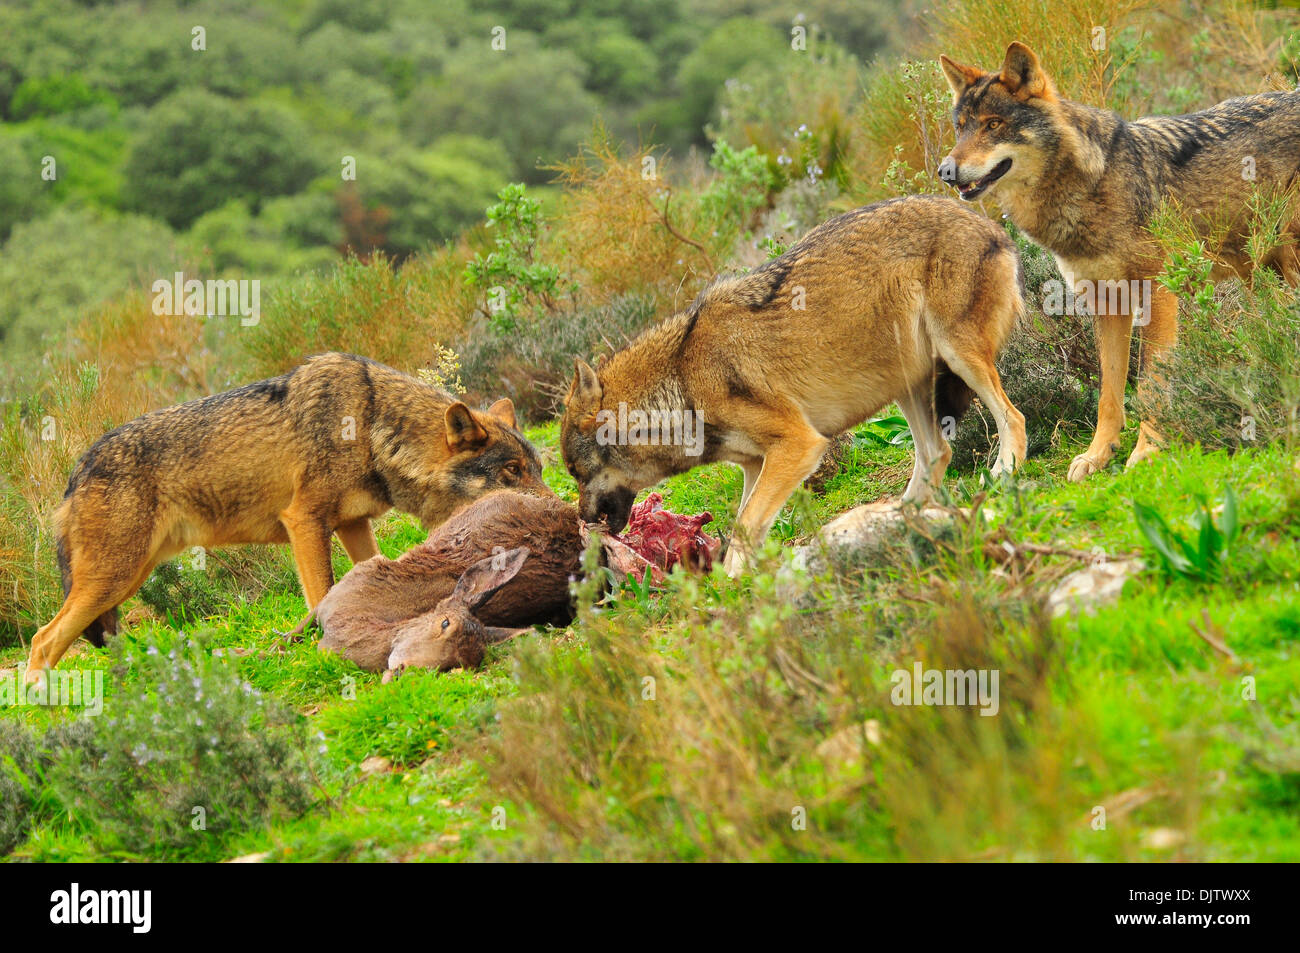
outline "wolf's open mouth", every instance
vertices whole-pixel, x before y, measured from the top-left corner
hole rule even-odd
[[[1008,157],[999,162],[992,170],[978,180],[962,185],[957,186],[960,197],[964,200],[970,201],[978,197],[992,184],[1003,176],[1011,168],[1012,160]]]

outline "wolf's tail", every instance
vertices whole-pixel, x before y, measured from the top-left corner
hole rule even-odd
[[[936,371],[934,381],[934,400],[935,418],[940,425],[941,431],[950,432],[968,409],[974,396],[974,392],[964,380],[951,370],[947,364],[941,360],[936,363]],[[946,418],[951,418],[951,425],[945,426]]]
[[[57,560],[60,571],[63,594],[66,598],[72,587],[73,575],[67,525],[69,518],[70,501],[65,498],[65,503],[56,516]],[[82,634],[96,647],[104,647],[107,636],[116,636],[118,624],[118,611],[116,606],[107,610],[90,623]]]

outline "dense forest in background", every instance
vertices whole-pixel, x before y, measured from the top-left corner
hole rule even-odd
[[[296,272],[325,270],[349,251],[365,258],[377,250],[398,261],[482,222],[485,209],[508,181],[543,186],[599,123],[621,143],[655,143],[680,158],[707,147],[730,89],[769,86],[787,66],[793,14],[775,0],[484,0],[378,0],[366,3],[320,0],[267,4],[235,0],[105,3],[46,0],[0,8],[0,243],[0,341],[11,376],[43,353],[42,340],[127,289],[183,267],[207,277],[237,273],[267,282]],[[798,16],[819,56],[864,61],[904,41],[912,4],[813,0]],[[345,157],[351,157],[356,177],[345,177]]]

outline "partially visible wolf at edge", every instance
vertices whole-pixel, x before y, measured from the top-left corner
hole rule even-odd
[[[1169,198],[1193,213],[1193,222],[1203,240],[1220,230],[1224,238],[1210,252],[1218,260],[1212,277],[1247,276],[1253,268],[1246,247],[1254,193],[1289,198],[1291,211],[1277,245],[1264,262],[1293,286],[1300,283],[1300,182],[1300,90],[1272,92],[1232,99],[1195,114],[1125,120],[1113,113],[1062,98],[1032,49],[1013,41],[998,73],[940,59],[954,98],[955,147],[945,161],[945,174],[967,202],[989,194],[1018,227],[1054,254],[1069,287],[1117,282],[1155,286],[1146,314],[1132,315],[1132,303],[1096,320],[1102,380],[1097,429],[1088,449],[1073,459],[1068,479],[1078,482],[1106,466],[1113,457],[1124,422],[1124,393],[1134,316],[1142,326],[1143,395],[1157,397],[1164,386],[1156,367],[1177,338],[1177,297],[1151,280],[1163,269],[1163,255],[1147,228],[1153,213]],[[1149,421],[1143,421],[1129,464],[1141,462],[1159,451],[1163,438]]]
[[[158,562],[196,546],[211,547],[243,543],[290,543],[307,604],[314,607],[333,584],[329,538],[336,533],[354,564],[379,553],[369,520],[395,508],[417,516],[426,527],[436,527],[461,506],[493,490],[507,487],[548,494],[537,452],[517,428],[512,402],[503,398],[486,411],[473,410],[441,390],[374,361],[352,355],[329,353],[315,356],[284,375],[146,414],[100,437],[78,461],[54,521],[65,599],[58,613],[33,638],[26,677],[32,683],[57,662],[83,632],[96,646],[116,631],[118,605],[140,588]]]

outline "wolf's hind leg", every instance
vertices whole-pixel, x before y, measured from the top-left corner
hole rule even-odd
[[[900,398],[897,403],[910,428],[913,438],[915,456],[913,472],[902,497],[903,502],[924,502],[930,498],[934,489],[940,485],[952,455],[951,447],[938,427],[927,382],[926,389],[914,390]]]
[[[88,567],[74,566],[74,579],[62,606],[53,618],[33,636],[25,680],[29,683],[37,681],[45,668],[55,666],[85,629],[100,616],[116,607],[136,591],[147,579],[156,560],[148,559],[141,563],[137,560],[126,562],[103,559]]]
[[[1144,405],[1150,407],[1154,401],[1166,397],[1168,382],[1160,365],[1176,343],[1178,327],[1178,298],[1164,288],[1159,286],[1154,292],[1148,323],[1142,327],[1141,379],[1139,383],[1139,394]],[[1137,443],[1125,466],[1133,466],[1157,454],[1163,446],[1163,438],[1153,424],[1144,419],[1141,424]]]
[[[995,478],[1011,471],[1025,460],[1027,453],[1027,441],[1024,416],[1011,402],[1003,389],[993,353],[958,352],[945,343],[940,345],[941,354],[951,369],[971,388],[993,415],[999,436],[999,454],[990,472]]]
[[[737,514],[744,509],[750,498],[762,469],[762,460],[757,460],[740,464],[744,477],[741,500],[738,506]]]

